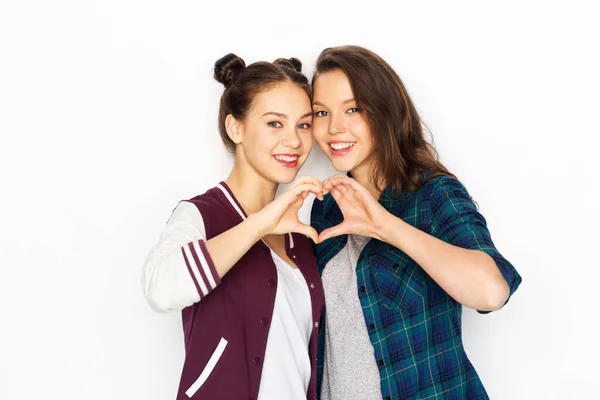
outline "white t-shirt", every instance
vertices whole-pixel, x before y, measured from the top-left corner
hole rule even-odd
[[[309,290],[306,282],[300,270],[292,267],[282,259],[274,251],[270,251],[277,269],[278,283],[274,308],[267,344],[258,398],[260,400],[305,400],[311,375],[311,366],[308,351],[308,345],[312,329],[312,311]]]

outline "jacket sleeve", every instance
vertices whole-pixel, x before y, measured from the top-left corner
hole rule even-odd
[[[521,277],[515,268],[495,247],[485,219],[479,211],[465,188],[459,181],[449,177],[436,178],[431,204],[432,220],[432,235],[456,246],[468,249],[483,251],[492,258],[509,286],[509,298],[516,290],[522,281]]]
[[[152,249],[145,262],[142,273],[142,284],[147,299],[154,310],[160,313],[166,313],[183,309],[201,300],[219,285],[221,281],[205,245],[206,235],[203,218],[197,206],[190,202],[182,201],[174,210],[156,245]]]

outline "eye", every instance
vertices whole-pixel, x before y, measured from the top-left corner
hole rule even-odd
[[[351,108],[347,110],[347,113],[350,114],[356,113],[360,111],[360,109],[355,107],[353,108]]]
[[[324,117],[328,115],[329,114],[325,111],[318,111],[313,114],[317,117]]]
[[[276,121],[271,121],[266,124],[270,126],[270,127],[277,128],[281,128],[283,126],[280,122]]]
[[[302,130],[310,129],[311,125],[312,124],[307,123],[303,123],[299,125],[298,124],[298,128]]]

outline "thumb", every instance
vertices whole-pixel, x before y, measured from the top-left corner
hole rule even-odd
[[[319,236],[316,230],[312,227],[303,223],[298,223],[293,231],[304,235],[312,239],[314,243],[318,243]]]
[[[349,227],[343,221],[342,223],[333,227],[323,230],[319,236],[319,242],[322,242],[333,237],[334,237],[350,233]]]

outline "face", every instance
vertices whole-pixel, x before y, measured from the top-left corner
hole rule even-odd
[[[314,93],[313,110],[314,114],[313,133],[319,148],[327,155],[335,169],[341,172],[351,171],[354,176],[368,174],[373,154],[373,139],[365,115],[358,107],[349,81],[345,73],[340,70],[333,70],[319,75],[314,84]]]
[[[241,151],[243,159],[260,175],[269,181],[275,183],[289,183],[295,178],[299,170],[306,160],[312,148],[312,112],[309,98],[305,91],[296,84],[289,82],[285,82],[255,96],[253,106],[244,120],[239,127],[242,134],[238,137],[241,142],[237,147],[236,153]]]

